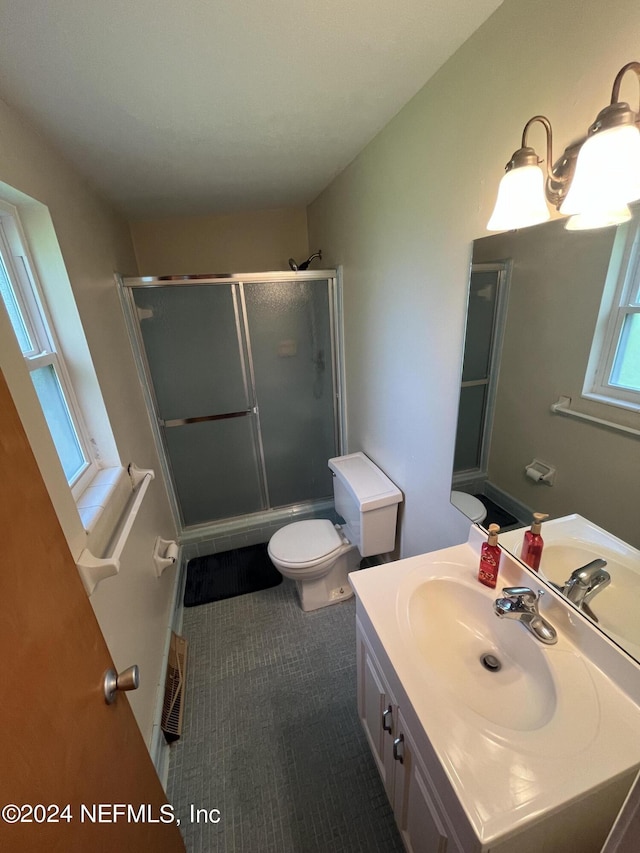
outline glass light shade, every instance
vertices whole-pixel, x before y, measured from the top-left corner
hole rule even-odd
[[[565,225],[565,229],[571,231],[595,229],[621,224],[632,219],[632,213],[629,207],[626,205],[618,209],[612,210],[592,210],[570,216]]]
[[[635,126],[626,125],[596,133],[585,141],[579,153],[574,176],[568,193],[560,208],[560,212],[568,215],[594,212],[598,210],[619,210],[627,204],[640,198],[640,133]]]
[[[487,225],[488,231],[502,231],[531,226],[548,220],[550,216],[544,193],[544,176],[541,168],[532,164],[511,169],[502,178],[499,186],[496,204],[492,215]]]

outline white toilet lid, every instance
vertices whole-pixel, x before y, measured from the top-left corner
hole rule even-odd
[[[344,544],[333,523],[327,519],[313,519],[292,523],[282,528],[271,537],[269,544],[269,551],[277,559],[290,564],[301,564],[313,562],[331,554]]]
[[[481,501],[472,495],[455,490],[451,492],[451,502],[472,521],[477,522],[483,521],[487,514],[487,509]]]

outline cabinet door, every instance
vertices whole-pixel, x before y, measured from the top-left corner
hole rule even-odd
[[[447,831],[431,794],[431,783],[401,713],[398,713],[395,758],[395,772],[393,808],[397,824],[408,853],[445,853],[449,848]]]
[[[376,660],[358,627],[357,638],[358,668],[358,712],[375,761],[384,784],[388,797],[392,802],[394,766],[392,747],[396,729],[397,706]]]

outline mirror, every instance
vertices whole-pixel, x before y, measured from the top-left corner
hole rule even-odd
[[[483,237],[474,242],[453,481],[452,503],[485,528],[494,521],[504,529],[529,526],[533,512],[548,513],[551,519],[577,513],[637,549],[640,545],[638,510],[640,494],[640,412],[586,398],[583,393],[595,334],[603,334],[603,315],[628,257],[633,236],[638,231],[638,211],[633,221],[623,226],[591,231],[567,232],[561,219],[535,227]],[[477,495],[489,512],[481,519],[475,512],[479,504],[465,505],[469,495]],[[511,549],[517,557],[522,536],[515,536],[519,546]],[[640,589],[640,563],[636,569]],[[621,580],[612,577],[611,588]]]

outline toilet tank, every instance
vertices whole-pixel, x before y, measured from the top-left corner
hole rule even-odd
[[[386,475],[362,452],[347,455],[330,459],[328,464],[334,475],[333,481],[336,511],[346,520],[345,532],[350,540],[358,549],[362,557],[385,553],[394,550],[398,503],[402,501],[402,493]]]

